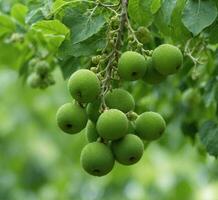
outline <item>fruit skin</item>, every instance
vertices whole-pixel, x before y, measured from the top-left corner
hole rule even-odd
[[[185,106],[190,107],[198,106],[201,101],[201,95],[197,89],[193,88],[190,88],[188,89],[183,93],[182,98],[182,102]]]
[[[141,42],[141,43],[146,44],[152,41],[152,35],[150,31],[145,27],[142,26],[138,28],[136,32],[137,39]]]
[[[135,128],[135,124],[133,122],[129,121],[128,124],[128,134],[135,134],[136,132]]]
[[[110,140],[114,140],[118,139],[122,137],[127,133],[128,129],[128,120],[125,114],[122,112],[116,109],[110,109],[101,114],[97,122],[97,130],[99,134],[102,138]]]
[[[97,98],[100,93],[100,82],[96,75],[91,71],[86,69],[80,69],[71,75],[71,76],[68,83],[68,88],[72,97],[76,100],[82,103],[87,103],[92,102]]]
[[[112,147],[112,151],[114,154],[116,160],[120,163],[124,165],[130,165],[135,163],[139,161],[143,154],[144,150],[144,145],[142,141],[138,136],[131,134],[127,134],[127,135],[119,140],[113,141],[111,147]]]
[[[105,97],[105,101],[106,105],[110,108],[112,108],[120,110],[125,113],[130,112],[128,111],[134,110],[135,106],[135,102],[134,99],[130,93],[123,89],[117,88],[119,89],[115,89],[110,92],[107,93]]]
[[[61,106],[58,110],[56,116],[57,123],[60,129],[65,132],[71,134],[79,133],[81,130],[85,128],[88,120],[88,117],[85,110],[81,106],[74,102],[75,103],[67,103]]]
[[[80,160],[82,166],[86,172],[92,175],[97,176],[103,176],[107,174],[113,169],[114,163],[114,158],[112,152],[109,147],[102,143],[97,142],[93,142],[86,145],[82,150]]]
[[[39,87],[40,83],[41,83],[41,79],[39,75],[36,73],[32,73],[28,76],[27,80],[27,84],[32,88],[36,88]]]
[[[160,138],[164,131],[166,127],[166,125],[165,121],[162,116],[158,113],[152,112],[144,112],[138,117],[135,124],[136,126],[136,132],[139,137],[144,140],[151,141]]]
[[[37,63],[35,67],[36,73],[40,74],[41,75],[47,74],[49,72],[50,68],[48,62],[44,61],[41,61]]]
[[[96,129],[96,127],[94,123],[90,121],[88,121],[86,128],[86,134],[88,142],[93,142],[97,141],[98,137],[99,137],[98,133]]]
[[[143,79],[146,83],[153,84],[157,84],[161,82],[166,79],[166,76],[163,75],[158,72],[154,67],[152,62],[152,58],[150,58],[146,61],[147,65],[147,70],[144,76],[143,75]]]
[[[180,49],[175,46],[168,44],[164,44],[159,46],[153,51],[152,57],[153,63],[153,64],[156,70],[160,73],[164,75],[174,74],[175,73],[181,68],[183,61],[183,56],[180,50]]]
[[[96,123],[101,113],[99,111],[101,102],[99,101],[101,100],[97,100],[93,102],[88,104],[86,110],[89,118],[92,122]]]
[[[118,73],[121,78],[127,81],[133,81],[142,78],[146,71],[146,62],[144,57],[140,54],[136,52],[130,51],[125,51],[121,56],[118,62]]]

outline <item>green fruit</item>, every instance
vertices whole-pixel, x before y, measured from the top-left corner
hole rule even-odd
[[[201,96],[198,90],[193,88],[191,88],[187,89],[183,94],[182,97],[182,101],[184,105],[190,107],[197,106],[201,101]]]
[[[100,136],[105,139],[114,140],[118,139],[122,137],[127,133],[128,129],[128,120],[125,114],[122,112],[116,109],[110,109],[101,114],[97,122],[97,130]]]
[[[95,102],[91,103],[89,103],[86,110],[87,110],[87,113],[89,118],[92,122],[96,123],[100,115],[101,114],[99,110],[100,108],[100,104],[101,104],[100,100],[96,100]]]
[[[27,83],[30,87],[35,88],[39,87],[40,83],[41,83],[41,79],[39,75],[35,73],[33,73],[29,75],[27,79]]]
[[[154,67],[152,63],[152,58],[150,58],[146,61],[147,63],[147,70],[143,78],[143,79],[146,83],[153,84],[157,84],[163,81],[164,79],[165,81],[166,76],[163,75],[158,72]]]
[[[90,121],[88,121],[86,129],[87,138],[88,142],[93,142],[97,141],[98,137],[99,137],[96,127],[94,123]]]
[[[156,70],[160,73],[164,75],[174,74],[175,73],[181,68],[183,61],[183,56],[180,50],[180,49],[175,46],[168,44],[163,44],[158,47],[153,51],[152,58],[153,64]]]
[[[145,27],[139,27],[136,32],[136,34],[135,32],[137,38],[141,43],[146,44],[150,42],[151,42],[152,38],[151,32]]]
[[[135,128],[135,124],[133,122],[129,121],[128,126],[128,134],[135,134],[136,132]]]
[[[143,77],[146,71],[146,62],[144,57],[140,54],[136,52],[130,51],[126,51],[128,52],[123,53],[120,58],[118,62],[118,73],[121,78],[128,81],[133,81],[139,79]]]
[[[70,80],[69,78],[68,86],[70,93],[74,99],[80,102],[85,103],[93,102],[98,96],[100,93],[100,82],[96,75],[91,71],[86,69],[80,69],[71,75]]]
[[[124,165],[130,165],[135,163],[139,161],[143,154],[144,149],[144,145],[142,141],[138,136],[131,134],[127,134],[126,136],[119,140],[113,141],[112,144],[112,150],[115,156],[115,159],[120,163]]]
[[[125,113],[130,112],[128,111],[134,110],[135,104],[134,99],[130,93],[123,89],[115,89],[110,92],[107,93],[105,97],[105,101],[106,105],[110,108],[112,108],[120,110]]]
[[[109,147],[108,148],[105,144],[97,142],[93,142],[86,145],[82,150],[80,159],[82,166],[86,172],[92,175],[97,176],[102,176],[107,174],[113,169],[114,163],[114,158],[112,152]]]
[[[48,62],[44,61],[41,61],[37,63],[35,67],[36,74],[37,73],[41,75],[43,75],[49,72],[50,69],[49,66]]]
[[[138,136],[144,140],[151,141],[160,138],[164,131],[166,127],[166,125],[165,121],[161,115],[157,113],[153,112],[144,112],[138,117],[135,124],[136,124],[136,131]]]
[[[88,118],[86,113],[84,109],[79,105],[75,103],[66,103],[59,108],[56,115],[57,123],[61,130],[65,132],[70,134],[74,134],[79,132],[83,129],[84,129],[87,123]]]

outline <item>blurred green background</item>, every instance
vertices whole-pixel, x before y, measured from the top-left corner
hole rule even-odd
[[[18,78],[17,72],[6,69],[1,69],[0,72],[0,141],[0,156],[1,160],[0,165],[0,200],[21,200],[25,199],[32,200],[66,200],[70,199],[81,200],[112,200],[116,199],[123,200],[157,200],[161,199],[166,200],[218,200],[218,164],[213,157],[206,156],[201,148],[196,148],[190,139],[184,137],[174,121],[169,124],[165,135],[159,142],[155,142],[149,145],[145,152],[142,160],[138,163],[129,167],[123,166],[116,164],[115,169],[107,176],[100,178],[91,176],[85,173],[81,167],[79,161],[80,153],[83,146],[87,143],[84,131],[78,134],[73,136],[60,132],[55,123],[55,114],[58,107],[62,104],[71,100],[66,88],[66,83],[63,79],[59,70],[55,70],[54,74],[58,84],[45,90],[33,90],[24,85]]]

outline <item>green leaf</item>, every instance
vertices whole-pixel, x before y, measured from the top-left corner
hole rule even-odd
[[[162,4],[161,8],[158,12],[155,18],[155,24],[160,31],[160,32],[166,36],[170,36],[171,28],[170,24],[171,22],[171,16],[174,9],[176,5],[176,0],[165,0]]]
[[[181,1],[177,1],[175,8],[173,11],[171,19],[171,28],[172,26],[171,33],[171,37],[174,41],[176,43],[184,43],[191,37],[191,33],[188,30],[184,25],[182,22],[181,17],[182,19],[182,14],[186,1],[187,0],[179,0]]]
[[[102,15],[94,16],[87,15],[87,13],[80,12],[82,11],[78,9],[71,9],[67,8],[65,11],[65,14],[63,18],[63,23],[70,28],[72,35],[72,40],[73,44],[75,44],[83,41],[89,38],[93,35],[100,31],[103,27],[105,23],[105,20],[103,16]]]
[[[215,4],[212,0],[204,1],[198,1],[188,0],[186,3],[182,16],[182,21],[189,31],[193,33],[194,36],[198,35],[203,29],[207,27],[213,23],[217,16],[217,8]]]
[[[102,31],[88,39],[82,42],[75,44],[74,45],[72,40],[65,40],[61,46],[59,50],[59,56],[63,58],[65,57],[74,56],[74,57],[87,56],[95,55],[97,50],[99,49],[103,49],[105,47],[106,41],[105,36]]]
[[[36,31],[41,32],[45,38],[49,41],[49,43],[53,45],[53,48],[58,48],[65,39],[69,32],[68,28],[63,24],[60,21],[56,20],[44,20],[36,23],[32,26],[32,29]]]
[[[210,121],[206,121],[202,126],[199,133],[200,137],[200,139],[203,144],[206,148],[207,152],[211,155],[215,156],[216,158],[218,155],[218,124],[216,122],[209,120]]]
[[[208,31],[208,35],[210,43],[214,44],[218,43],[218,39],[217,35],[218,31],[218,20],[217,20],[213,23],[214,24],[210,26]]]
[[[43,20],[44,18],[44,16],[41,8],[36,8],[38,9],[33,10],[26,16],[25,23],[30,24],[32,24],[40,20]]]
[[[66,5],[69,3],[63,0],[57,0],[53,3],[52,7],[51,11],[52,9],[52,13],[55,13],[65,5]]]
[[[153,19],[153,14],[152,16],[151,8],[152,0],[129,0],[128,7],[128,13],[131,19],[136,23],[141,26],[148,26],[152,23]]]
[[[73,57],[69,57],[62,60],[59,60],[60,67],[63,75],[64,79],[66,79],[74,72],[78,69],[81,68],[86,68],[88,64],[87,59],[86,59],[79,57],[75,57],[71,56]]]
[[[25,24],[25,17],[27,13],[28,9],[25,5],[18,3],[14,5],[11,9],[11,16],[19,22],[19,23],[24,24]]]
[[[150,6],[151,10],[151,13],[154,14],[159,10],[161,6],[162,0],[153,0],[151,4],[151,8]]]
[[[61,35],[66,36],[69,32],[68,28],[63,24],[60,21],[56,20],[43,20],[41,21],[40,21],[36,23],[32,26],[32,28],[38,31],[40,31],[45,35]]]
[[[0,37],[6,34],[12,33],[16,30],[16,26],[14,22],[11,17],[4,14],[1,14],[0,12]]]

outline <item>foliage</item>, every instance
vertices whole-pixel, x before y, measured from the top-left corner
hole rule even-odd
[[[141,42],[136,33],[140,27],[146,27],[151,36],[150,41],[142,44],[145,55],[150,55],[155,48],[161,44],[168,43],[179,47],[184,56],[183,68],[175,75],[171,76],[160,84],[152,86],[141,81],[128,83],[122,80],[119,84],[133,95],[136,102],[136,113],[142,113],[149,110],[161,113],[168,125],[165,138],[161,139],[156,148],[166,148],[171,152],[175,147],[183,146],[185,141],[184,136],[190,138],[199,152],[207,151],[210,155],[218,157],[217,140],[218,112],[217,108],[218,100],[218,84],[217,80],[218,74],[217,67],[218,63],[217,56],[218,4],[216,0],[129,0],[127,9],[129,20],[123,34],[123,41],[119,51],[134,50],[140,52]],[[61,81],[60,76],[55,75],[59,69],[66,80],[76,69],[97,67],[92,61],[93,57],[98,56],[104,50],[114,33],[107,27],[112,27],[116,30],[116,20],[113,22],[113,17],[120,13],[121,6],[118,0],[103,1],[79,0],[39,0],[35,1],[29,0],[1,0],[0,5],[0,69],[8,68],[19,72],[19,76],[25,84],[33,72],[31,65],[34,60],[49,63],[49,74],[56,78],[56,85],[46,90],[46,92],[56,88]],[[196,95],[188,97],[187,92],[192,88]],[[184,184],[185,180],[182,176],[177,185]],[[40,91],[33,91],[33,95],[41,96]],[[42,177],[38,182],[47,180],[47,177]],[[51,108],[56,109],[63,101]],[[66,95],[65,102],[71,98]],[[45,88],[38,85],[37,88]],[[34,116],[40,121],[40,117]],[[24,184],[28,185],[28,179]],[[54,125],[54,120],[50,122]],[[175,197],[165,197],[169,199]],[[55,115],[51,113],[50,117]],[[110,193],[110,187],[107,192]],[[132,45],[129,41],[133,41]],[[151,187],[151,191],[155,189]]]

